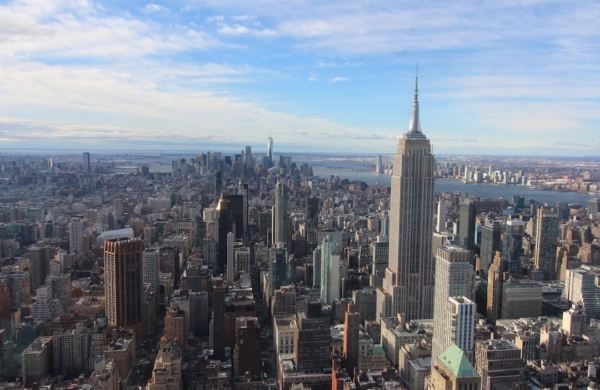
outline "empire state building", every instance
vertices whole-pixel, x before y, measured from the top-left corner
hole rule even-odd
[[[389,246],[389,260],[382,288],[378,292],[378,317],[396,317],[399,313],[403,313],[407,321],[414,319],[428,319],[433,317],[434,261],[431,253],[432,249],[433,218],[434,212],[434,157],[431,150],[430,142],[421,131],[419,118],[418,81],[417,76],[411,119],[408,130],[399,141],[397,153],[394,157],[391,184]]]

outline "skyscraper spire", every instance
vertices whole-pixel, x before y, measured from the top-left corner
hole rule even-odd
[[[418,103],[418,64],[417,62],[416,69],[416,77],[415,86],[414,103]]]
[[[434,167],[435,161],[429,140],[420,132],[417,95],[419,87],[415,87],[415,99],[413,106],[411,123],[408,130],[398,142],[398,151],[393,160],[393,173],[391,179],[391,187],[389,221],[389,257],[382,290],[378,291],[377,309],[382,311],[376,314],[382,317],[395,317],[402,312],[407,320],[433,317],[434,275],[434,259],[431,253],[432,249],[431,238],[433,233],[434,195]]]
[[[411,118],[408,129],[408,132],[404,134],[404,138],[411,139],[424,139],[425,137],[421,130],[419,115],[418,89],[418,64],[417,64],[415,84],[415,88],[414,99],[412,107],[412,111]]]

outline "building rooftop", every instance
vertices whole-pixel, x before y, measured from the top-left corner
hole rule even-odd
[[[439,356],[439,360],[451,371],[454,376],[458,378],[471,377],[477,377],[478,375],[475,369],[469,360],[464,352],[457,346],[455,344],[451,344],[450,347]]]

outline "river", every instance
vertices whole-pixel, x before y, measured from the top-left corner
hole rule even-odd
[[[526,201],[532,199],[539,203],[547,203],[553,205],[559,201],[565,201],[571,203],[579,203],[586,206],[589,199],[600,196],[586,193],[545,191],[519,185],[480,183],[472,183],[466,184],[458,179],[436,179],[435,184],[435,191],[445,193],[464,192],[471,196],[494,199],[502,197],[510,201],[514,195],[519,195],[524,196]],[[372,172],[367,170],[365,165],[359,163],[337,162],[311,162],[310,164],[313,168],[313,174],[317,176],[326,177],[333,175],[337,175],[342,179],[346,178],[351,181],[356,180],[360,180],[371,186],[378,181],[383,185],[390,185],[391,177],[387,175],[376,175]]]
[[[546,203],[553,205],[559,201],[565,201],[571,203],[579,203],[586,206],[589,199],[600,196],[585,193],[544,191],[528,187],[517,185],[481,183],[472,183],[466,184],[459,180],[453,179],[436,179],[434,189],[438,192],[451,193],[457,191],[466,193],[471,196],[494,199],[502,197],[510,201],[514,195],[523,195],[526,201],[532,198],[539,203]],[[306,162],[313,168],[313,175],[325,178],[335,174],[342,179],[346,178],[351,181],[358,180],[363,181],[368,185],[372,186],[378,181],[383,185],[390,185],[391,176],[385,175],[376,175],[371,171],[367,170],[364,163],[328,161],[324,162],[314,161],[305,161],[299,159],[295,161],[297,165]],[[171,165],[150,164],[150,172],[171,172]]]

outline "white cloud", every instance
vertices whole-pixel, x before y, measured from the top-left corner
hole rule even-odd
[[[308,78],[308,81],[313,82],[318,81],[318,78],[316,77],[312,77],[312,76]]]
[[[138,20],[130,16],[114,16],[98,10],[86,2],[61,2],[51,3],[42,1],[38,3],[27,3],[15,2],[0,6],[0,48],[5,58],[38,57],[60,58],[71,57],[100,58],[129,58],[151,54],[198,49],[219,46],[219,41],[202,31],[183,26],[173,26],[168,33],[159,26]]]
[[[349,81],[349,78],[344,77],[340,77],[338,76],[328,80],[333,83],[339,82],[348,81]]]
[[[151,4],[147,4],[144,8],[145,13],[169,13],[170,11],[169,9],[163,6],[156,4],[155,4],[149,3]]]
[[[365,129],[343,126],[322,118],[306,118],[280,112],[270,111],[255,104],[240,101],[231,95],[218,96],[211,93],[174,87],[170,91],[158,87],[155,80],[143,72],[138,74],[114,72],[100,68],[82,69],[66,66],[51,66],[29,63],[25,67],[21,64],[4,68],[0,75],[3,92],[0,96],[0,105],[4,112],[25,112],[31,119],[26,116],[4,116],[0,122],[7,138],[14,138],[23,141],[34,138],[40,142],[49,141],[75,145],[79,142],[93,142],[99,146],[109,144],[114,137],[139,142],[167,142],[173,145],[179,145],[220,142],[239,142],[252,143],[267,136],[264,129],[275,128],[292,130],[279,136],[278,143],[289,144],[297,142],[295,138],[298,134],[316,134],[324,132],[342,137],[346,134],[361,134]],[[213,65],[202,68],[180,71],[184,74],[207,74],[211,77],[220,73],[237,72],[227,67]],[[30,99],[35,95],[35,105]],[[80,118],[75,120],[67,120],[63,118]],[[244,131],[239,132],[242,122]]]
[[[225,20],[225,17],[222,15],[214,15],[216,16],[211,16],[207,18],[206,19],[208,23],[212,23],[221,22]]]
[[[229,35],[242,35],[265,36],[271,36],[275,35],[275,31],[267,29],[258,30],[247,27],[242,25],[238,25],[232,26],[225,24],[223,24],[219,30],[218,29],[219,33]]]

